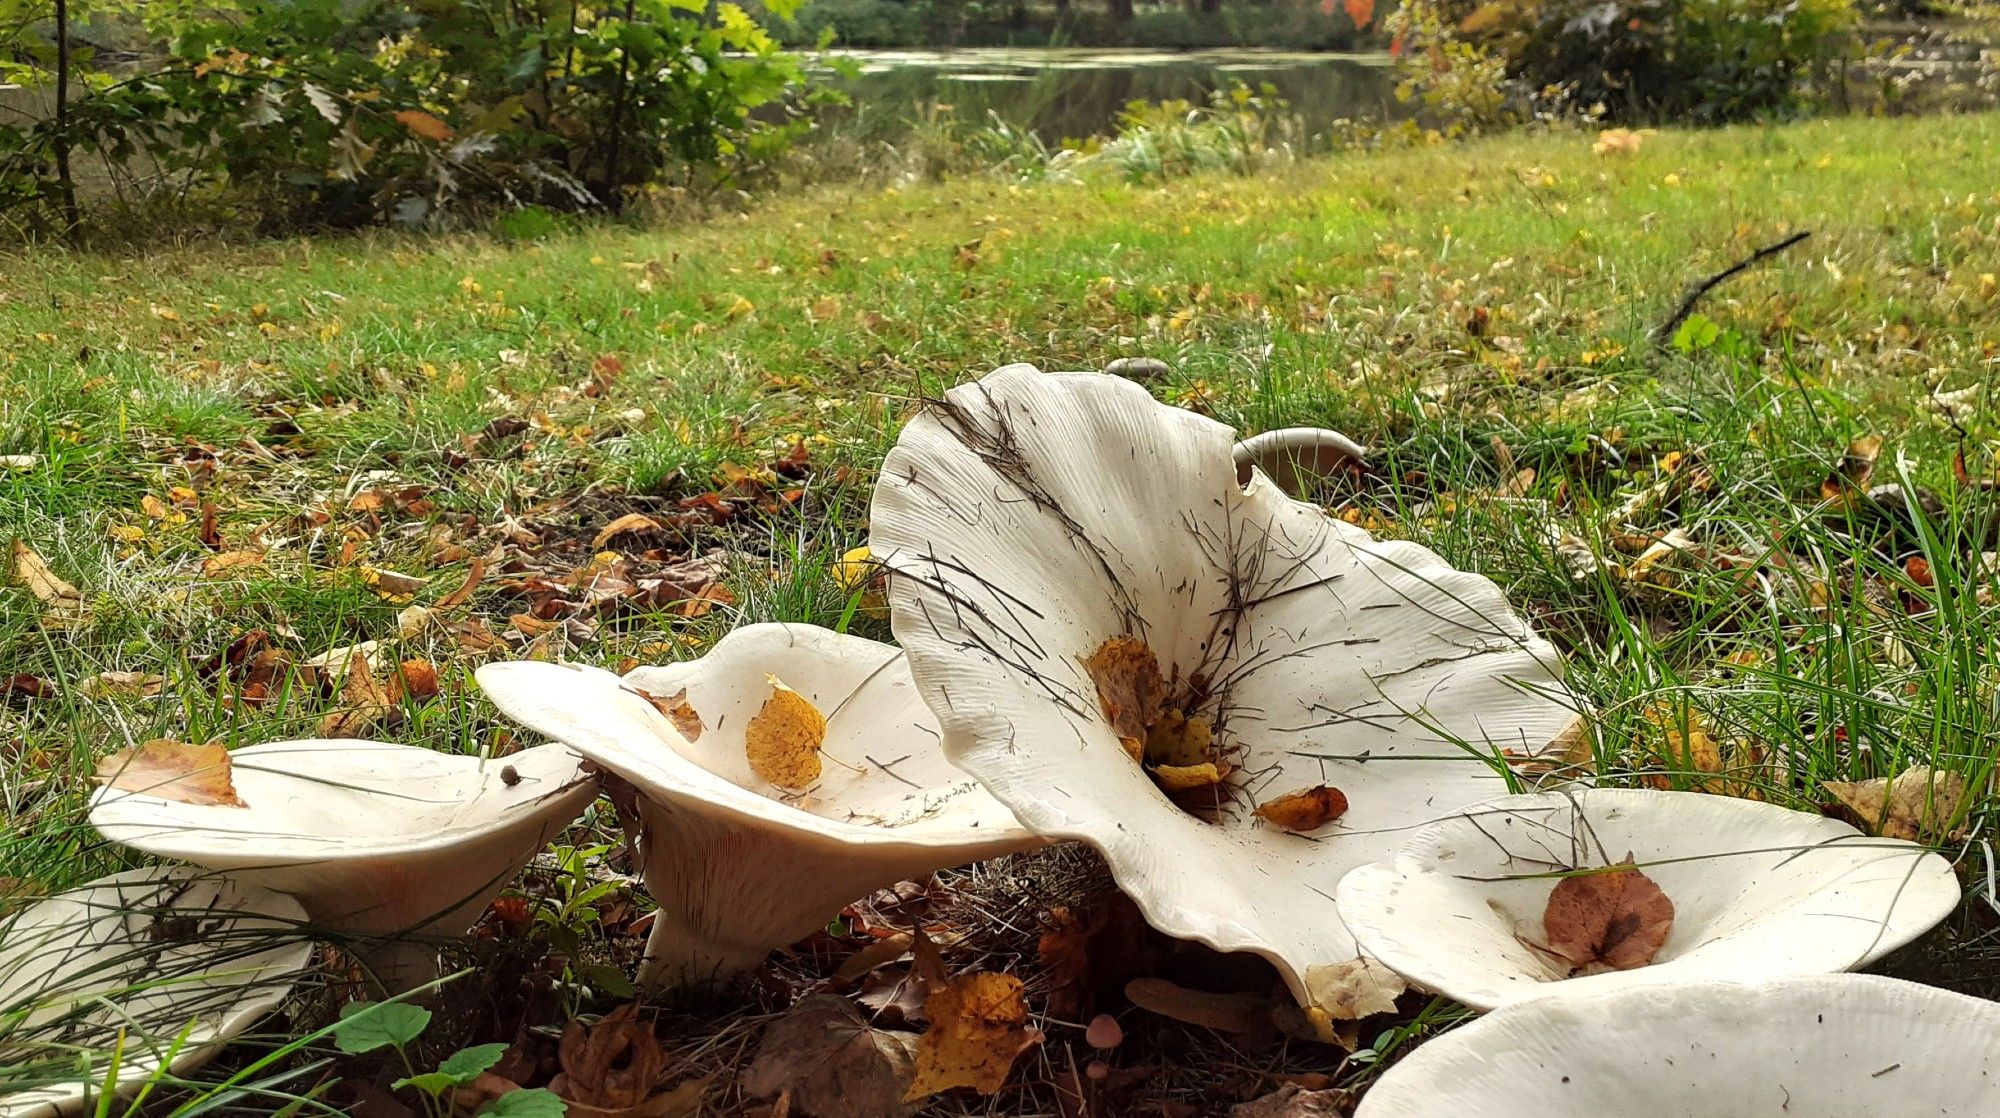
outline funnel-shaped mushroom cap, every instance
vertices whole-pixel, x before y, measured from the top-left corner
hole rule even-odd
[[[1618,989],[1544,999],[1502,1010],[1424,1043],[1395,1065],[1364,1095],[1355,1118],[1776,1118],[1790,1114],[1820,1118],[1985,1118],[2000,1112],[2000,1004],[1880,975],[1791,976],[1753,984],[1708,981]]]
[[[901,653],[891,646],[806,625],[760,624],[734,630],[698,661],[635,670],[623,678],[585,666],[524,662],[485,665],[476,677],[504,714],[574,749],[633,785],[640,799],[640,849],[646,886],[660,906],[640,976],[644,984],[687,983],[732,975],[822,926],[846,904],[895,881],[1040,844],[1003,806],[943,759],[936,722],[916,693]],[[820,778],[808,789],[787,791],[759,778],[749,765],[747,727],[773,694],[772,677],[785,683],[826,717]],[[684,702],[702,724],[684,733],[645,696],[666,702],[685,690]]]
[[[32,1118],[81,1112],[108,1076],[113,1052],[118,1052],[117,1085],[135,1087],[162,1069],[181,1075],[211,1059],[224,1041],[240,1034],[283,1001],[310,960],[312,941],[298,929],[306,916],[294,900],[256,887],[183,869],[153,867],[109,876],[32,904],[0,922],[0,1117]],[[77,1066],[86,1053],[90,1070]]]
[[[597,794],[596,782],[582,775],[578,757],[557,745],[490,760],[374,741],[330,739],[267,743],[232,751],[231,772],[241,806],[189,804],[108,786],[95,793],[90,821],[107,838],[154,855],[192,862],[298,898],[314,922],[330,930],[365,935],[462,934],[545,843],[574,820]]]
[[[1556,681],[1556,659],[1485,578],[1451,569],[1428,549],[1380,540],[1287,497],[1261,474],[1239,485],[1227,427],[1152,400],[1142,388],[1114,378],[1010,366],[952,391],[909,423],[883,465],[871,512],[873,554],[888,566],[893,625],[924,696],[942,723],[946,753],[1043,835],[1086,840],[1104,852],[1119,883],[1161,931],[1271,958],[1300,998],[1313,998],[1314,968],[1350,963],[1357,953],[1332,904],[1333,886],[1348,869],[1388,855],[1408,829],[1506,789],[1493,760],[1502,749],[1531,753],[1546,747],[1574,717]],[[1177,808],[1128,752],[1085,663],[1118,637],[1143,640],[1176,693],[1176,711],[1205,719],[1232,774],[1212,822]],[[1294,834],[1253,815],[1253,809],[1324,784],[1345,793],[1348,810],[1337,821]]]
[[[1856,969],[1907,943],[1948,915],[1960,897],[1958,883],[1946,860],[1912,843],[1866,836],[1838,820],[1748,800],[1694,793],[1623,789],[1584,789],[1505,797],[1469,809],[1413,836],[1395,860],[1362,867],[1342,879],[1337,896],[1340,913],[1367,952],[1415,984],[1482,1010],[1543,996],[1626,986],[1714,979],[1746,980]],[[1672,930],[1649,965],[1566,978],[1571,966],[1548,952],[1544,915],[1564,871],[1616,864],[1628,855],[1673,903]]]
[[[1252,466],[1260,471],[1281,489],[1290,494],[1300,495],[1313,484],[1347,467],[1364,461],[1366,452],[1357,442],[1336,431],[1320,428],[1295,427],[1268,431],[1236,443],[1233,449],[1239,480],[1247,483]]]

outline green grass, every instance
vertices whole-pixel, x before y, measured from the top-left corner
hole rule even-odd
[[[586,562],[595,530],[625,511],[664,511],[805,441],[815,469],[799,502],[665,542],[674,554],[724,547],[733,602],[698,618],[641,610],[570,638],[567,654],[604,663],[685,655],[739,621],[803,619],[887,635],[828,575],[832,560],[864,539],[869,474],[917,398],[1011,360],[1078,369],[1141,353],[1172,363],[1156,394],[1250,430],[1305,424],[1339,427],[1372,447],[1376,481],[1325,495],[1348,515],[1494,576],[1570,656],[1575,684],[1595,704],[1600,767],[1683,788],[1725,778],[1797,807],[1821,803],[1820,780],[1886,776],[1918,762],[1962,772],[1974,787],[1946,844],[1982,905],[1999,719],[1989,493],[1953,478],[1953,452],[1992,477],[1998,440],[1988,388],[2000,363],[2000,115],[1659,133],[1634,156],[1594,155],[1589,135],[1557,134],[1300,163],[1255,177],[1018,185],[979,177],[905,189],[821,190],[681,230],[599,228],[541,242],[383,237],[183,248],[122,257],[41,250],[0,259],[0,453],[39,456],[35,469],[0,469],[0,538],[24,539],[87,599],[87,621],[53,630],[26,589],[0,587],[0,670],[52,680],[58,699],[0,703],[9,829],[0,839],[0,875],[51,889],[122,864],[79,821],[93,759],[152,736],[249,742],[307,734],[339,700],[300,685],[258,710],[226,703],[197,667],[253,627],[300,659],[352,641],[394,637],[402,608],[365,585],[363,564],[426,577],[416,603],[434,603],[464,579],[467,555],[507,548],[509,516],[537,525],[548,570]],[[442,666],[448,691],[388,734],[452,749],[480,748],[501,728],[468,683],[475,656],[434,628],[395,649]],[[1935,493],[1939,508],[1912,521],[1821,499],[1820,486],[1855,437],[1886,439],[1874,481]],[[1800,228],[1810,240],[1714,292],[1700,308],[1720,338],[1683,352],[1647,340],[1688,283]],[[1575,578],[1556,541],[1567,535],[1630,567],[1633,534],[1677,529],[1695,543],[1643,581],[1606,570]],[[1988,989],[1996,953],[1969,917],[1931,943],[1929,978]],[[264,547],[263,564],[204,576],[200,501],[214,502],[226,548]],[[1695,772],[1666,729],[1696,720],[1720,742],[1728,773]],[[82,681],[110,669],[166,676],[154,698],[89,697]],[[525,607],[496,570],[467,607],[498,633]],[[348,497],[379,484],[421,488],[428,511],[358,513]],[[1607,512],[1663,477],[1710,475],[1621,526]],[[505,416],[533,426],[468,453],[461,440]],[[1497,500],[1504,457],[1536,472],[1517,500]],[[190,507],[173,507],[175,486],[201,490]]]

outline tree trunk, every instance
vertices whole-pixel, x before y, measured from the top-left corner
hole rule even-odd
[[[1120,22],[1130,22],[1134,17],[1133,0],[1108,0],[1110,13],[1114,19]]]
[[[73,238],[82,226],[70,164],[71,144],[67,101],[70,65],[70,49],[67,0],[54,0],[56,46],[55,105],[54,109],[55,137],[54,156],[57,170],[59,194],[66,226],[66,235]]]

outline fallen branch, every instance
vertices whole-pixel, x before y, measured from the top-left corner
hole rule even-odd
[[[1809,237],[1811,231],[1800,231],[1780,241],[1763,247],[1727,268],[1691,285],[1674,311],[1652,334],[1653,342],[1662,346],[1669,345],[1682,324],[1690,317],[1699,301],[1714,288],[1761,262],[1786,250]]]

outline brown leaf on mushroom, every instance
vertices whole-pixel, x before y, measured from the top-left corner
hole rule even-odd
[[[699,714],[688,701],[687,690],[684,686],[671,696],[659,696],[637,688],[633,689],[672,723],[677,731],[689,742],[697,742],[706,728]]]
[[[794,791],[807,789],[818,780],[822,769],[820,750],[826,734],[826,719],[811,702],[772,675],[767,677],[773,692],[746,727],[745,746],[750,767],[757,777],[778,787]]]
[[[182,803],[240,807],[245,806],[232,785],[230,752],[219,743],[196,745],[168,739],[155,739],[100,759],[93,779],[113,788]]]
[[[1133,760],[1140,761],[1145,755],[1149,728],[1157,718],[1167,698],[1167,686],[1156,655],[1142,640],[1119,635],[1105,642],[1082,663],[1096,686],[1102,711]]]
[[[1672,900],[1634,864],[1630,854],[1618,866],[1567,876],[1551,892],[1544,915],[1544,934],[1548,949],[1571,964],[1580,974],[1632,969],[1650,964],[1671,933],[1675,914]]]

